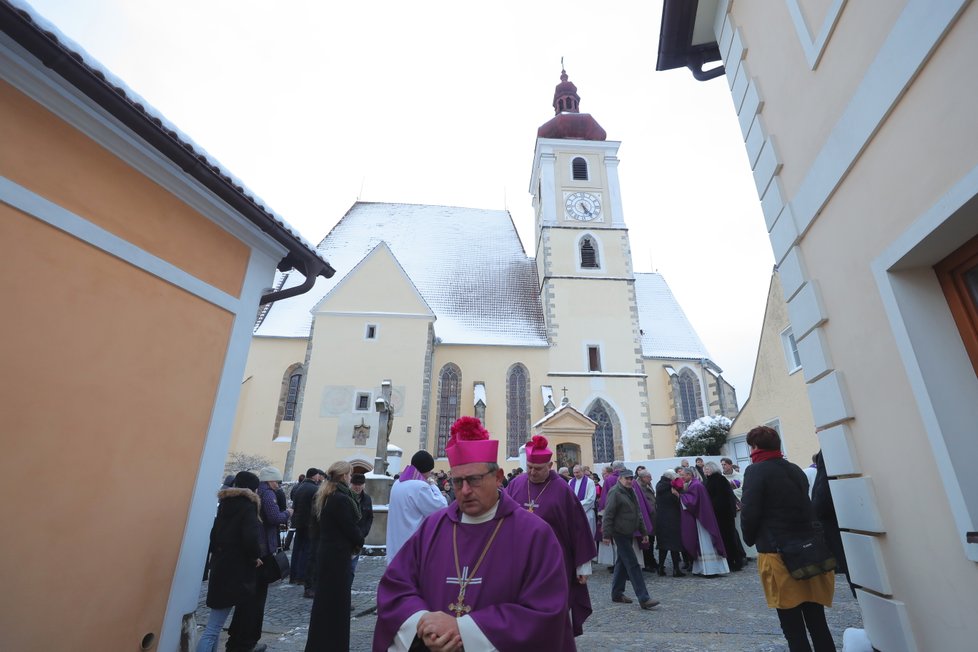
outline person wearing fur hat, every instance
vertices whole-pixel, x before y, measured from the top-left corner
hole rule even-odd
[[[553,451],[548,448],[549,443],[545,436],[535,435],[525,446],[527,472],[519,475],[507,486],[506,491],[516,502],[548,523],[553,530],[563,550],[565,569],[570,587],[569,596],[575,637],[583,634],[583,624],[592,612],[590,596],[586,583],[592,572],[591,561],[596,555],[596,547],[586,514],[577,496],[564,479],[553,470]]]
[[[399,550],[418,528],[425,517],[447,505],[447,499],[437,486],[429,482],[434,466],[434,458],[426,450],[420,450],[412,456],[410,464],[401,473],[397,481],[392,485],[388,504],[388,515],[386,539],[386,563],[390,564]]]
[[[549,524],[526,510],[501,489],[504,472],[498,465],[498,441],[492,439],[476,417],[463,417],[454,423],[445,451],[451,466],[451,479],[457,498],[451,505],[427,517],[388,566],[377,588],[377,619],[372,648],[374,652],[415,649],[448,650],[564,651],[576,650],[568,608],[568,580],[561,548]]]
[[[211,609],[206,626],[195,652],[215,652],[222,627],[233,609],[246,606],[255,597],[261,553],[259,542],[260,523],[259,518],[260,500],[257,494],[259,479],[255,474],[244,471],[234,476],[230,486],[222,488],[218,493],[219,507],[210,535],[210,544],[212,552],[210,578],[208,583],[206,604]],[[241,640],[238,635],[248,628],[238,628],[230,633],[227,650],[252,650],[260,652],[267,646],[257,645],[257,639]]]
[[[261,520],[259,531],[259,544],[262,556],[274,553],[279,546],[279,526],[288,522],[293,509],[280,510],[276,493],[282,480],[282,474],[277,468],[268,466],[261,469],[258,474],[259,482],[257,492],[260,502],[259,516]],[[232,638],[237,638],[243,641],[251,641],[254,646],[261,637],[268,584],[260,580],[256,584],[256,590],[253,598],[236,607],[228,632]],[[228,648],[228,652],[250,652],[254,648],[245,646],[240,648]]]

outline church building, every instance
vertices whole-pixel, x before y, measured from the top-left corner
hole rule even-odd
[[[372,470],[380,421],[375,405],[389,380],[393,420],[389,441],[409,455],[420,448],[429,450],[443,467],[450,426],[461,415],[476,415],[501,442],[499,464],[507,469],[519,465],[519,451],[537,424],[566,400],[596,424],[590,446],[554,441],[559,462],[597,464],[614,460],[672,457],[678,435],[696,418],[717,413],[732,418],[738,410],[734,388],[727,383],[660,274],[634,272],[617,168],[619,147],[591,115],[580,112],[578,91],[563,70],[553,98],[554,117],[538,129],[529,187],[536,216],[532,257],[526,254],[509,211],[357,201],[317,247],[338,272],[331,279],[319,278],[310,292],[272,306],[257,318],[232,440],[232,451],[263,456],[286,469],[287,480],[311,465],[322,467],[343,458],[362,471]],[[304,279],[279,274],[274,289],[288,289]]]

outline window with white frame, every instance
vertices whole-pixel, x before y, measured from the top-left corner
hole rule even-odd
[[[356,396],[355,411],[370,411],[370,400],[371,396],[370,393],[362,392],[358,392]]]
[[[365,330],[365,339],[369,340],[373,340],[377,338],[377,334],[378,328],[376,324],[367,324]]]
[[[801,369],[801,361],[796,340],[790,326],[781,332],[781,336],[787,366],[789,375]]]

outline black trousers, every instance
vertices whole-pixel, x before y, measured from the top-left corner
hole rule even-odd
[[[226,646],[227,652],[250,652],[260,640],[261,636],[268,585],[260,579],[256,584],[256,591],[254,596],[236,606],[233,612],[232,620],[228,629],[229,636]]]
[[[654,538],[650,536],[648,548],[642,549],[643,555],[643,568],[649,570],[657,570],[657,564],[654,547]]]
[[[836,648],[826,621],[823,605],[811,602],[806,602],[791,609],[777,609],[782,630],[789,646],[789,652],[812,652],[812,647],[809,643],[808,637],[809,633],[815,652],[834,652]]]

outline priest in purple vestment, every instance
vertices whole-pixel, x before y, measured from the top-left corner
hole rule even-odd
[[[498,466],[498,441],[492,440],[478,419],[464,416],[453,425],[446,449],[457,499],[447,507],[429,516],[387,567],[378,587],[378,618],[373,640],[373,652],[408,650],[414,645],[437,652],[476,652],[490,650],[513,651],[576,650],[568,608],[568,584],[562,549],[548,523],[523,509],[501,489],[504,473]]]
[[[673,488],[673,493],[679,497],[681,504],[681,538],[684,547],[693,559],[693,573],[703,575],[729,574],[729,567],[726,560],[726,551],[709,495],[705,487],[691,467],[682,467],[679,477],[684,480],[685,488],[680,492]]]
[[[548,447],[548,439],[536,434],[525,446],[527,470],[512,480],[505,490],[517,503],[546,521],[553,530],[563,550],[565,571],[570,587],[569,606],[572,616],[574,636],[580,636],[583,632],[583,623],[592,613],[590,596],[586,583],[592,572],[591,561],[596,556],[596,547],[587,517],[577,496],[567,483],[553,469],[553,453]]]

